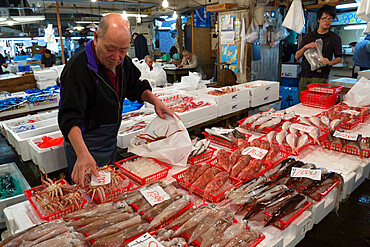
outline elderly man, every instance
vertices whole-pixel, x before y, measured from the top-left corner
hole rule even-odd
[[[102,19],[99,25],[98,30],[94,32],[94,40],[87,43],[85,50],[74,55],[65,66],[61,76],[61,95],[58,119],[59,126],[65,139],[65,150],[69,169],[73,181],[83,187],[83,179],[86,170],[90,169],[95,176],[99,176],[95,165],[101,166],[112,163],[116,160],[117,142],[117,134],[121,123],[122,103],[126,97],[132,101],[136,100],[140,102],[146,101],[154,105],[155,110],[159,117],[165,118],[165,113],[174,116],[173,112],[151,93],[151,88],[147,80],[140,81],[140,72],[127,55],[131,39],[129,22],[119,14],[109,14]]]
[[[185,49],[182,53],[183,54],[183,58],[181,64],[177,66],[181,68],[191,68],[195,69],[195,71],[200,73],[203,75],[204,75],[200,64],[198,58],[195,54],[190,53],[189,51]]]
[[[151,55],[146,55],[144,59],[145,63],[149,66],[150,70],[153,70],[153,65],[154,57]]]

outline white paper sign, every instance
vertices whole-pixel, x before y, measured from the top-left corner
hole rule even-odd
[[[303,132],[309,133],[312,129],[316,128],[313,126],[309,126],[296,123],[294,124],[292,124],[292,128],[296,129],[300,131],[305,131]]]
[[[159,185],[155,185],[140,190],[141,193],[149,203],[153,206],[169,199],[170,199],[170,197]]]
[[[222,31],[221,34],[221,44],[234,44],[235,32],[236,31]]]
[[[98,177],[97,177],[93,174],[92,173],[91,186],[96,186],[108,184],[111,182],[110,172],[103,171],[99,171],[100,176]]]
[[[293,177],[300,177],[309,178],[315,180],[321,180],[321,170],[319,169],[314,169],[316,170],[310,169],[306,169],[302,168],[292,167],[291,174],[290,176]]]
[[[353,110],[343,110],[342,113],[348,113],[352,115],[359,115],[360,113],[360,112]]]
[[[141,236],[133,241],[129,243],[128,242],[128,247],[165,247],[160,243],[153,237],[148,233],[145,233],[145,234]]]
[[[253,158],[258,159],[263,159],[267,153],[268,151],[269,150],[262,149],[255,147],[248,147],[242,151],[242,155],[249,155]]]
[[[352,134],[348,132],[335,131],[333,135],[335,137],[344,139],[352,141],[356,141],[358,137],[358,135],[356,134]]]
[[[272,112],[271,117],[275,118],[273,117],[278,117],[283,118],[284,117],[284,113],[273,113]]]

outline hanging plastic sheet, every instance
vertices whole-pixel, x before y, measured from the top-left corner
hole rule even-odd
[[[370,1],[368,0],[361,0],[359,6],[357,10],[356,17],[365,21],[368,22],[370,21]]]
[[[290,29],[300,34],[301,33],[305,24],[305,20],[303,12],[302,4],[301,0],[293,0],[293,1],[285,18],[282,25],[285,27]]]

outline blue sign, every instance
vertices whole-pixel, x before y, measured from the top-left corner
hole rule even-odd
[[[356,12],[354,11],[352,12],[348,12],[337,14],[337,18],[333,20],[332,25],[333,26],[339,25],[356,24],[366,24],[366,22],[356,17]]]
[[[193,13],[193,19],[194,27],[210,27],[210,12],[207,11],[206,8],[199,8],[201,9],[194,10]]]

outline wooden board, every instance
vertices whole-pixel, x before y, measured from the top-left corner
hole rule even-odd
[[[232,8],[237,6],[237,4],[229,3],[223,3],[219,4],[209,5],[206,7],[207,11],[214,12],[227,11],[231,9]]]
[[[207,75],[207,78],[212,78],[213,74],[215,59],[212,55],[211,44],[211,38],[210,31],[211,33],[211,28],[192,27],[192,53],[193,53],[197,56],[204,73]]]
[[[29,89],[35,88],[37,87],[36,82],[36,81],[33,74],[25,74],[24,76],[16,78],[1,80],[0,81],[0,91],[6,91],[10,93],[25,91]]]

